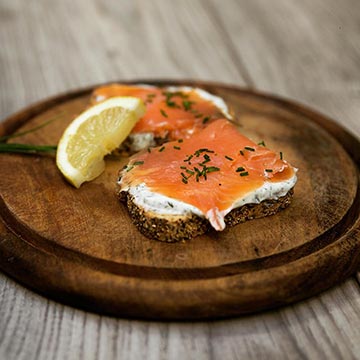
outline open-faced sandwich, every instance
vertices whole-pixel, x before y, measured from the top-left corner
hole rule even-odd
[[[126,154],[133,154],[126,166],[120,171],[117,192],[120,199],[126,203],[132,220],[141,232],[152,239],[169,242],[174,242],[189,239],[213,229],[219,231],[244,221],[274,214],[289,205],[297,178],[295,169],[284,159],[282,155],[252,141],[241,133],[226,104],[222,99],[201,89],[190,87],[160,87],[141,85],[112,84],[95,89],[91,98],[91,106],[70,123],[59,142],[57,153],[57,165],[67,180],[76,187],[99,176],[105,168],[104,156],[117,149]]]
[[[288,206],[293,194],[293,188],[296,182],[296,169],[282,158],[282,153],[276,153],[261,145],[256,144],[239,132],[237,128],[226,119],[217,119],[188,138],[175,140],[154,148],[149,148],[132,156],[129,162],[120,172],[118,183],[118,192],[120,199],[126,203],[133,222],[144,235],[161,241],[172,242],[188,239],[206,232],[212,228],[219,231],[247,220],[271,215]]]

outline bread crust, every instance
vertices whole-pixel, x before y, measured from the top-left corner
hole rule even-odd
[[[125,191],[120,191],[118,194],[120,200],[126,204],[132,221],[142,234],[151,239],[170,243],[187,240],[203,234],[207,232],[212,228],[210,224],[206,219],[193,214],[181,216],[167,215],[160,215],[147,211],[135,204],[134,200],[132,195]],[[260,218],[267,216],[273,215],[289,206],[294,192],[292,188],[286,195],[276,200],[265,200],[257,204],[246,204],[240,207],[233,209],[225,218],[226,227],[231,227],[248,220]]]

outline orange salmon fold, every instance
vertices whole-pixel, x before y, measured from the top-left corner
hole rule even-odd
[[[104,100],[110,97],[121,96],[134,96],[142,99],[146,106],[146,112],[143,118],[140,119],[132,131],[132,134],[153,133],[155,137],[162,138],[168,140],[176,140],[182,138],[187,138],[199,131],[214,120],[228,116],[215,103],[208,98],[201,96],[203,90],[185,87],[160,88],[151,86],[113,84],[100,87],[94,90],[91,99],[91,103],[96,103]]]

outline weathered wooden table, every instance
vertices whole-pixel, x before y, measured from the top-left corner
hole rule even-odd
[[[355,0],[334,1],[250,0],[126,1],[97,0],[87,1],[49,1],[1,0],[0,8],[0,119],[4,118],[27,105],[57,93],[102,82],[131,79],[185,78],[217,81],[269,92],[300,102],[328,115],[354,134],[360,136],[359,104],[360,88],[360,39],[359,35],[360,3]],[[4,274],[0,274],[0,359],[144,359],[193,359],[324,358],[360,358],[360,301],[359,274],[319,296],[279,310],[227,320],[189,323],[163,322],[149,322],[111,318],[81,311],[46,299],[19,285]]]

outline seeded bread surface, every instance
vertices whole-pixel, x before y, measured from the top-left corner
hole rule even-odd
[[[187,216],[161,215],[146,211],[134,203],[133,196],[127,192],[122,191],[118,193],[120,201],[124,202],[128,209],[132,221],[142,234],[151,239],[166,242],[176,242],[190,239],[208,232],[212,228],[210,224],[206,219],[193,214]],[[293,195],[293,188],[285,196],[281,197],[277,200],[265,200],[258,204],[247,204],[232,210],[225,218],[226,227],[231,227],[248,220],[260,218],[267,216],[273,215],[289,206]]]

